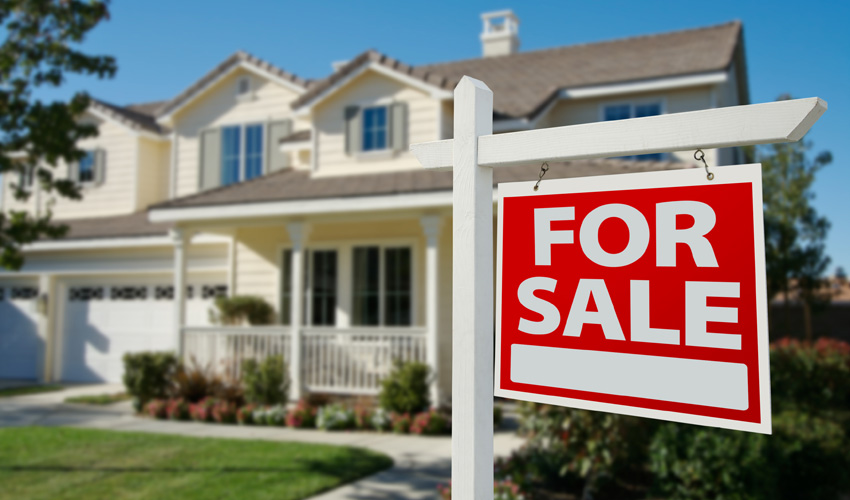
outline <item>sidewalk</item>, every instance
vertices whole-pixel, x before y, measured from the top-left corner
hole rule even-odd
[[[123,389],[120,385],[75,386],[63,391],[0,399],[0,427],[36,425],[45,426],[66,426],[121,431],[144,432],[187,436],[318,443],[361,447],[386,454],[394,459],[394,466],[387,470],[318,496],[315,500],[361,499],[437,499],[436,485],[448,483],[451,475],[451,437],[426,437],[369,432],[338,432],[270,427],[205,424],[194,422],[175,422],[135,417],[129,402],[103,407],[62,403],[66,397],[84,394],[95,394],[119,392]],[[503,431],[493,436],[496,456],[506,456],[524,442],[511,432]]]

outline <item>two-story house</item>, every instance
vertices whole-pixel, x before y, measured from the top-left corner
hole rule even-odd
[[[83,144],[91,157],[65,170],[85,188],[83,202],[57,200],[52,209],[72,229],[64,240],[40,242],[27,248],[27,262],[21,273],[0,273],[0,378],[37,378],[68,381],[119,381],[123,352],[172,348],[203,362],[236,369],[243,358],[281,352],[289,363],[295,397],[303,391],[372,393],[394,359],[418,359],[433,366],[435,396],[446,401],[451,389],[451,172],[424,171],[408,150],[409,144],[453,137],[453,88],[464,74],[480,79],[494,91],[494,130],[501,132],[673,113],[749,103],[741,23],[535,51],[519,51],[519,21],[509,10],[483,15],[482,58],[413,67],[371,50],[340,64],[323,80],[307,81],[245,53],[233,54],[170,101],[122,107],[95,101],[85,118],[99,124],[100,136]],[[692,152],[552,164],[546,178],[694,167]],[[218,294],[259,295],[275,307],[278,325],[259,327],[210,326],[207,308]],[[495,170],[495,182],[535,179],[541,165]],[[710,166],[741,162],[738,150],[705,151]],[[35,192],[27,209],[40,210],[49,202]],[[7,178],[4,210],[20,208],[10,197]]]

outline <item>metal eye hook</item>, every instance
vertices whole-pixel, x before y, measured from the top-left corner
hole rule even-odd
[[[541,169],[539,173],[538,180],[535,185],[534,187],[534,191],[538,191],[540,183],[541,183],[542,179],[545,174],[549,169],[549,167],[548,162],[543,162],[542,166],[541,164]]]
[[[705,160],[705,154],[701,149],[697,149],[694,154],[695,160],[703,162],[706,173],[706,177],[710,182],[715,178],[714,174],[710,171],[708,166]]]

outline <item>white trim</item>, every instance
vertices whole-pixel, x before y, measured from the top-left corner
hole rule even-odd
[[[279,151],[284,153],[289,152],[299,152],[305,150],[312,150],[312,141],[309,139],[305,140],[297,141],[291,141],[283,143],[279,145]]]
[[[451,206],[451,190],[422,193],[407,193],[399,195],[390,195],[355,197],[345,197],[227,205],[217,205],[198,207],[152,209],[149,213],[149,221],[154,222],[218,220],[238,219],[249,217],[272,217],[332,213],[339,212],[343,213],[440,207]]]
[[[249,61],[240,61],[239,63],[232,66],[224,72],[218,75],[203,86],[185,97],[181,103],[166,114],[157,118],[157,122],[167,125],[171,124],[176,113],[198,99],[201,95],[205,93],[239,69],[243,69],[281,85],[299,94],[303,93],[305,89],[295,83],[279,77]]]
[[[164,246],[171,246],[174,240],[167,235],[161,236],[126,237],[93,239],[65,240],[37,242],[24,247],[24,252],[56,251],[61,250],[87,250],[129,248],[142,248]],[[227,242],[227,238],[213,235],[196,235],[192,240],[191,244],[223,244]]]
[[[363,65],[316,96],[306,103],[298,107],[295,111],[297,116],[301,117],[309,115],[313,108],[319,103],[325,100],[347,85],[353,80],[367,71],[372,70],[382,75],[398,81],[422,91],[428,94],[435,99],[452,99],[452,91],[445,90],[404,74],[373,61]]]

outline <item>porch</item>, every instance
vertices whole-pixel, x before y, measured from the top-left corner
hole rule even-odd
[[[288,371],[291,399],[297,399],[308,393],[330,393],[352,395],[375,395],[396,361],[427,363],[432,373],[431,401],[444,403],[450,395],[450,349],[451,314],[445,311],[451,304],[451,248],[450,233],[450,220],[444,213],[407,211],[391,213],[315,217],[305,220],[242,221],[239,225],[182,226],[174,231],[175,344],[182,358],[231,376],[241,376],[243,360],[282,355]],[[260,326],[235,326],[186,324],[185,317],[185,255],[195,233],[223,234],[231,237],[227,291],[231,294],[260,296],[275,308],[275,324]]]

